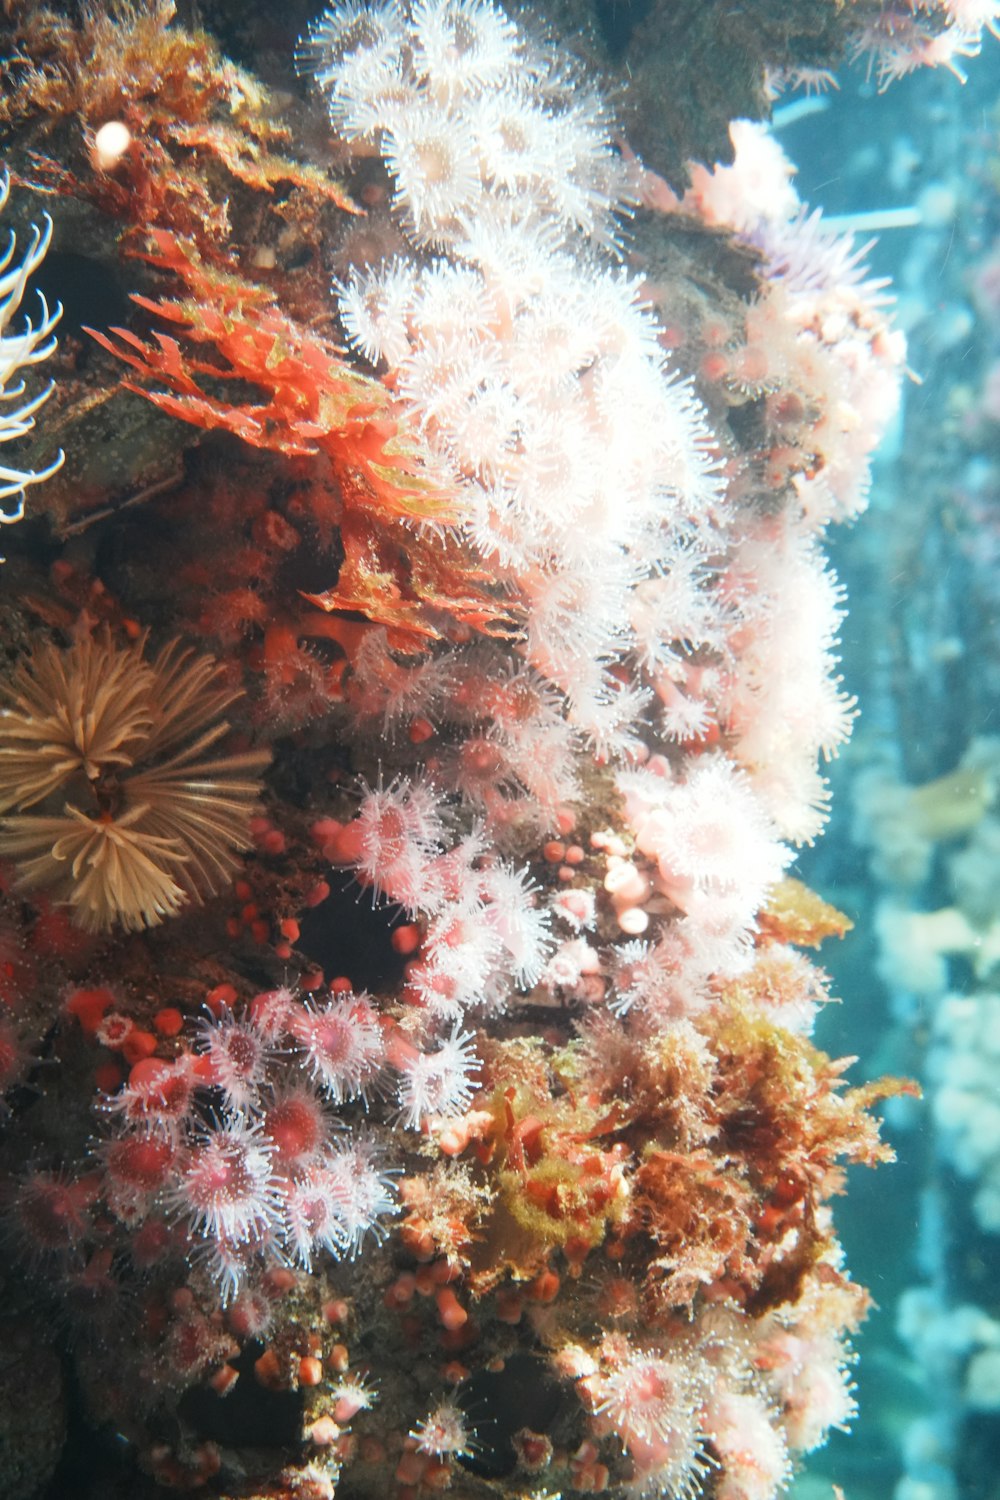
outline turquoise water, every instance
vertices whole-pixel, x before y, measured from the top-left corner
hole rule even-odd
[[[812,1496],[819,1472],[857,1495],[996,1496],[1000,1463],[1000,1422],[991,1386],[976,1383],[970,1369],[989,1375],[1000,1258],[996,1224],[972,1206],[992,1154],[963,1153],[954,1110],[965,1099],[973,1136],[979,1109],[989,1115],[1000,1097],[996,1065],[987,1063],[976,1091],[961,1097],[941,1092],[969,1080],[947,1013],[946,995],[981,1004],[973,1030],[983,1048],[996,971],[975,947],[946,956],[918,987],[897,946],[880,941],[879,910],[972,911],[977,946],[993,922],[995,796],[991,780],[981,813],[907,854],[906,805],[881,818],[878,803],[899,784],[924,785],[978,759],[991,764],[998,725],[997,630],[1000,613],[997,564],[998,430],[986,393],[1000,346],[996,303],[989,290],[1000,228],[997,188],[997,61],[987,49],[960,89],[931,74],[908,78],[880,99],[856,80],[820,116],[790,124],[782,137],[800,166],[803,194],[839,215],[925,205],[924,224],[882,230],[870,261],[893,280],[916,381],[906,383],[902,421],[876,466],[871,505],[863,523],[837,540],[833,555],[852,599],[842,644],[846,676],[862,702],[862,720],[833,780],[841,803],[825,841],[805,861],[811,877],[854,916],[858,927],[839,949],[823,953],[848,1004],[824,1017],[818,1036],[831,1051],[861,1052],[866,1072],[886,1069],[915,1075],[925,1087],[925,1101],[888,1116],[899,1160],[881,1184],[856,1181],[839,1215],[852,1263],[879,1303],[859,1343],[859,1420],[852,1438],[835,1435],[800,1492]],[[952,789],[954,808],[971,792],[964,786]]]

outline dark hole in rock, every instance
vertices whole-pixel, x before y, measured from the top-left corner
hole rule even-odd
[[[337,539],[331,551],[320,550],[308,536],[280,565],[276,571],[276,582],[306,593],[322,594],[336,586],[343,557],[343,551]],[[359,614],[353,618],[363,619]]]
[[[30,280],[27,294],[22,304],[23,309],[34,319],[38,316],[37,299],[31,294],[36,290],[43,294],[51,312],[57,304],[62,304],[63,312],[56,329],[56,337],[80,336],[84,326],[102,329],[129,323],[132,306],[119,280],[112,270],[100,261],[75,252],[52,249]],[[86,338],[86,347],[96,347]]]
[[[225,1447],[290,1448],[299,1446],[301,1429],[302,1392],[268,1390],[255,1379],[253,1366],[265,1347],[257,1341],[248,1345],[239,1356],[229,1362],[240,1372],[240,1378],[224,1397],[207,1386],[199,1386],[186,1391],[179,1404],[180,1415],[197,1433],[199,1438],[214,1441]]]
[[[398,906],[372,901],[371,893],[359,887],[353,877],[330,875],[331,894],[324,902],[306,912],[300,920],[300,935],[296,947],[316,963],[328,979],[344,975],[350,979],[355,990],[391,988],[401,982],[406,959],[394,951],[390,939],[393,929],[406,921],[406,915]]]
[[[558,1417],[564,1400],[562,1387],[541,1359],[530,1354],[516,1354],[507,1359],[501,1371],[476,1371],[460,1388],[455,1398],[466,1416],[475,1441],[475,1452],[460,1460],[462,1466],[483,1478],[498,1479],[510,1475],[516,1466],[517,1457],[512,1439],[526,1427],[537,1433],[546,1433]]]

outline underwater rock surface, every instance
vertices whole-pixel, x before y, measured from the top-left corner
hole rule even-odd
[[[167,0],[65,13],[13,0],[0,27],[11,249],[0,279],[6,561],[0,579],[0,1210],[11,1351],[34,1339],[31,1427],[9,1385],[5,1495],[206,1492],[235,1497],[588,1494],[771,1500],[854,1409],[851,1341],[870,1303],[846,1267],[831,1209],[850,1165],[890,1161],[873,1107],[914,1087],[892,1078],[856,1084],[811,1038],[832,986],[810,951],[846,933],[851,920],[790,872],[830,815],[823,761],[847,742],[857,710],[837,671],[844,596],[825,554],[831,528],[865,511],[875,448],[896,416],[906,343],[862,250],[799,200],[787,155],[761,121],[778,86],[811,86],[846,53],[868,56],[878,81],[973,53],[993,6],[927,4],[889,25],[884,6],[748,6],[723,26],[716,5],[518,15],[473,0],[335,7],[318,18],[209,4],[200,27]]]

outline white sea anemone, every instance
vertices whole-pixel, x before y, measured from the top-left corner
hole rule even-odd
[[[453,265],[443,260],[438,260],[421,272],[415,290],[412,321],[416,332],[420,338],[479,340],[491,334],[498,324],[499,312],[480,271],[471,266]]]
[[[515,389],[505,378],[501,368],[482,376],[469,391],[450,424],[446,442],[447,452],[461,474],[477,476],[488,482],[498,482],[511,464],[521,431],[522,404]]]
[[[485,0],[445,0],[444,4],[431,0],[418,0],[412,10],[413,44],[413,71],[438,103],[456,103],[465,97],[502,85],[515,73],[521,51],[517,29],[505,14]]]
[[[458,236],[460,218],[474,213],[483,188],[474,147],[448,114],[426,101],[418,111],[396,111],[383,134],[382,149],[386,164],[395,181],[395,204],[404,213],[412,239],[421,244],[445,244]]]
[[[462,238],[454,245],[453,253],[459,261],[477,268],[493,301],[506,321],[567,276],[580,276],[573,259],[562,247],[563,236],[560,226],[551,218],[519,216],[512,203],[486,193],[475,216],[462,220]]]
[[[331,113],[338,119],[348,121],[354,106],[366,96],[369,88],[361,86],[366,79],[369,85],[380,74],[401,76],[401,57],[405,35],[400,14],[393,3],[369,6],[356,0],[348,0],[336,8],[330,8],[312,25],[297,49],[296,61],[299,72],[313,75],[320,86],[328,90]]]
[[[516,322],[508,356],[513,377],[521,390],[534,397],[558,400],[564,398],[572,382],[586,371],[596,353],[594,328],[585,313],[585,304],[575,283],[567,283],[556,277],[546,295],[535,299],[522,310]]]
[[[494,189],[511,195],[528,190],[553,170],[554,162],[560,155],[556,123],[539,105],[524,79],[514,79],[502,89],[483,94],[468,104],[470,126],[476,138],[484,180]]]
[[[335,283],[341,321],[353,346],[369,363],[376,365],[384,359],[390,367],[398,366],[411,351],[407,330],[407,316],[413,297],[416,281],[415,271],[408,263],[398,260],[377,270],[351,273],[346,281]]]
[[[475,1079],[481,1065],[474,1049],[474,1035],[470,1032],[462,1032],[456,1024],[447,1038],[442,1039],[438,1048],[432,1052],[418,1052],[401,1062],[398,1089],[400,1115],[407,1128],[417,1129],[428,1116],[454,1117],[467,1111],[476,1089]]]
[[[465,510],[464,531],[480,556],[495,563],[500,569],[521,571],[529,565],[530,557],[521,523],[516,493],[501,481],[484,484],[472,480],[463,487],[462,494]]]

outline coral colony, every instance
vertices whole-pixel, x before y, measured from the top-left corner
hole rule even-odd
[[[636,160],[584,68],[484,0],[341,6],[319,18],[298,51],[316,117],[325,101],[337,171],[298,161],[266,91],[162,3],[64,18],[37,6],[8,5],[13,64],[0,115],[33,143],[16,168],[92,226],[113,220],[136,307],[128,326],[96,328],[56,355],[50,311],[11,331],[51,229],[8,251],[0,284],[1,441],[25,437],[44,398],[7,383],[38,360],[57,364],[62,473],[49,452],[0,473],[12,520],[36,480],[36,531],[6,563],[0,718],[2,1237],[10,1347],[32,1323],[66,1347],[65,1368],[43,1366],[0,1489],[13,1500],[44,1485],[63,1451],[67,1400],[88,1434],[115,1433],[140,1485],[241,1496],[576,1494],[772,1500],[805,1456],[854,1415],[849,1339],[869,1301],[845,1270],[830,1211],[848,1163],[887,1159],[870,1106],[903,1084],[852,1086],[809,1038],[829,982],[805,952],[850,924],[787,871],[828,815],[820,762],[847,738],[855,711],[835,672],[842,595],[821,551],[826,526],[864,509],[871,454],[895,410],[905,347],[857,251],[798,203],[787,161],[762,125],[733,125],[733,160],[670,185]],[[879,6],[855,40],[884,77],[972,53],[995,5],[907,6],[910,43]],[[166,461],[127,498],[99,474],[105,449],[88,433],[106,403],[167,447]]]

